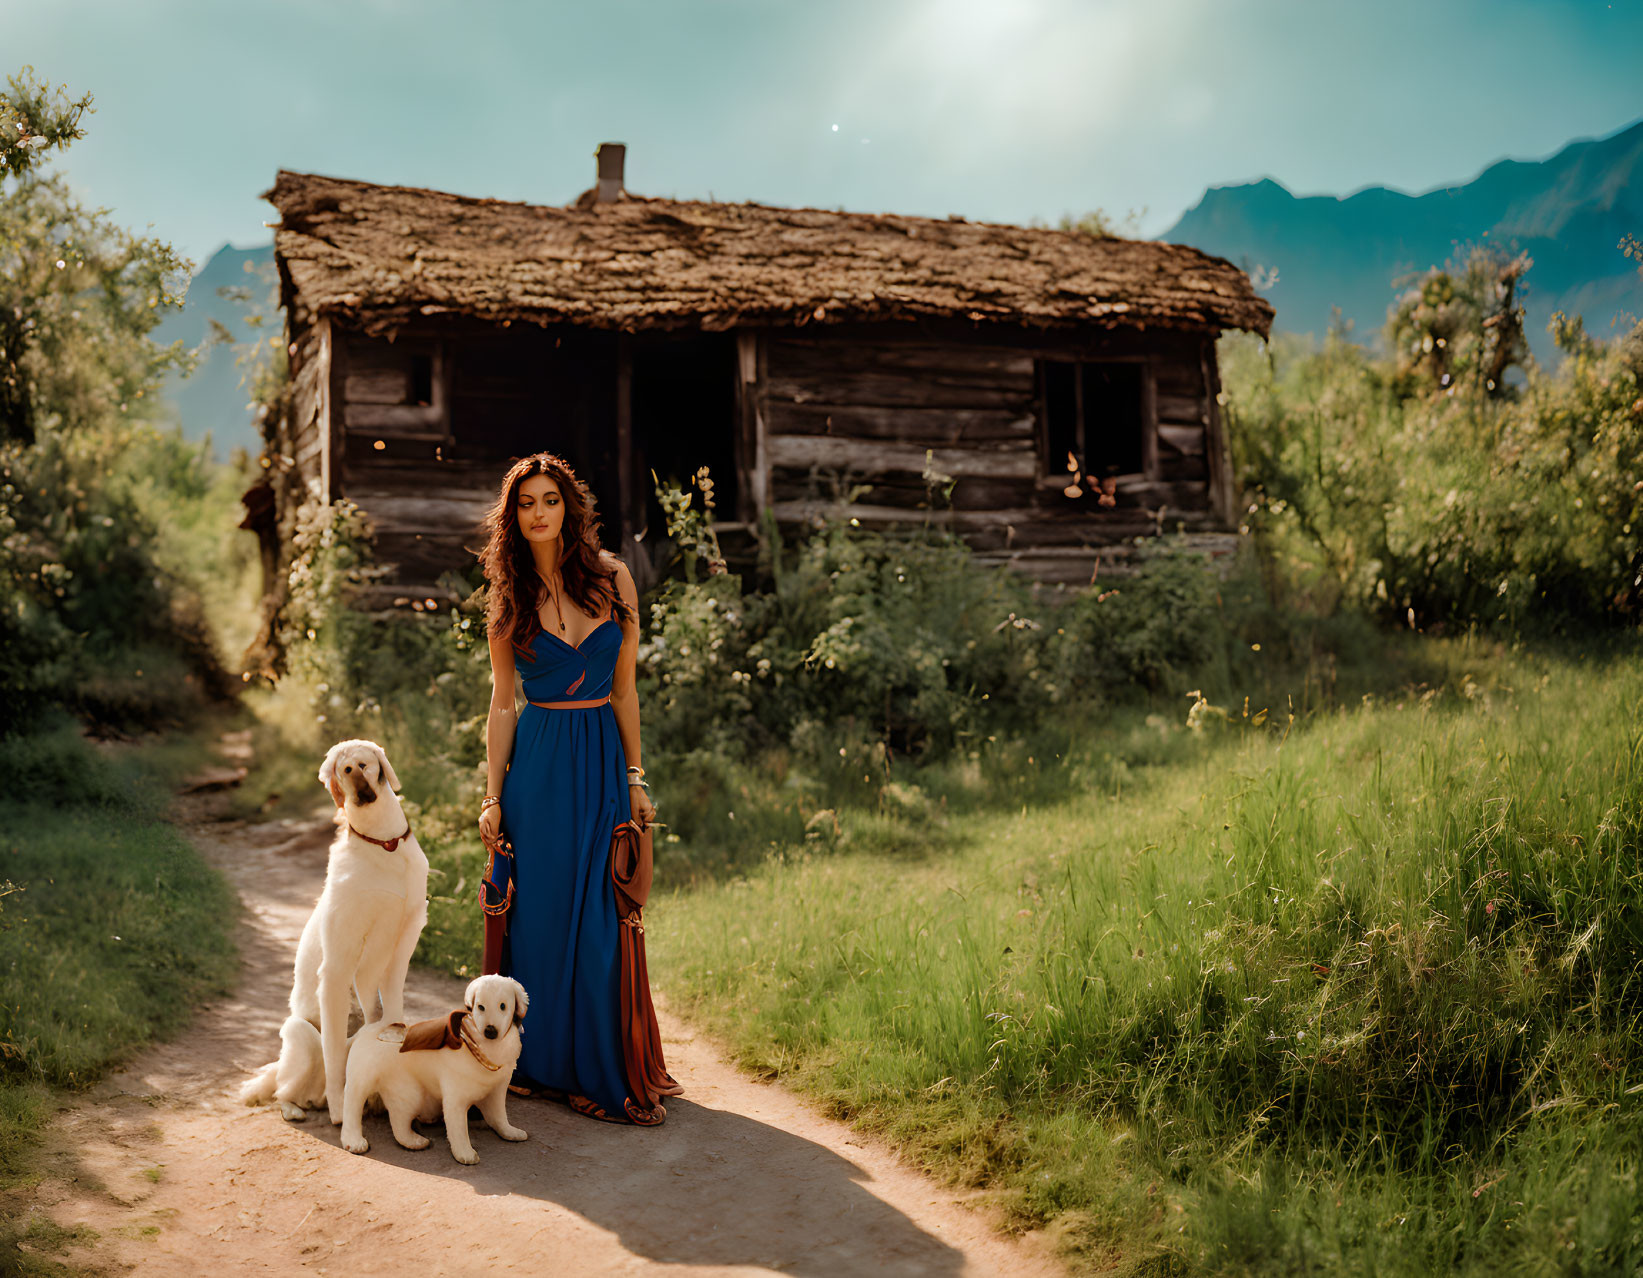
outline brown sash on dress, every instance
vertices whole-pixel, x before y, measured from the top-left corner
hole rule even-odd
[[[632,1095],[627,1101],[628,1119],[639,1124],[659,1122],[666,1114],[661,1097],[681,1095],[684,1089],[667,1073],[656,1015],[650,992],[645,951],[642,909],[650,891],[653,877],[653,843],[650,829],[630,820],[617,826],[612,838],[611,871],[620,935],[620,1010],[625,1068]]]

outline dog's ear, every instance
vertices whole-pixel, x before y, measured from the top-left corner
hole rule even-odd
[[[319,781],[328,788],[338,808],[344,806],[344,797],[339,783],[336,777],[336,763],[338,755],[345,743],[339,742],[328,751],[319,770],[318,777]]]
[[[381,746],[371,743],[380,763],[382,777],[387,786],[396,793],[400,790],[400,782],[394,769]]]
[[[468,1011],[472,1012],[476,1000],[479,986],[484,977],[479,977],[470,982],[465,991],[464,998],[464,1006]]]
[[[516,1025],[521,1023],[525,1017],[527,1011],[529,999],[524,987],[516,980],[512,981],[516,1005],[513,1020]]]

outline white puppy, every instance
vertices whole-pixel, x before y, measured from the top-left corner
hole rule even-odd
[[[365,1027],[356,1035],[349,1053],[343,1111],[342,1146],[352,1153],[366,1153],[370,1146],[361,1128],[364,1105],[378,1097],[385,1106],[396,1142],[412,1150],[427,1148],[430,1139],[416,1132],[413,1122],[443,1119],[454,1158],[466,1165],[480,1161],[468,1135],[468,1107],[477,1104],[486,1123],[505,1141],[524,1141],[528,1133],[509,1124],[506,1112],[507,1089],[521,1048],[520,1026],[529,1002],[524,988],[512,978],[494,975],[478,977],[466,988],[464,1009],[446,1018],[410,1026]]]
[[[325,1104],[332,1122],[341,1124],[351,989],[357,997],[366,1023],[402,1021],[406,972],[426,917],[428,862],[410,829],[395,792],[400,783],[382,748],[370,741],[350,740],[331,747],[318,774],[337,804],[337,834],[331,846],[325,887],[305,927],[297,951],[289,1017],[281,1029],[281,1056],[245,1084],[240,1097],[249,1105],[278,1099],[283,1115],[294,1122],[305,1117],[305,1109]]]

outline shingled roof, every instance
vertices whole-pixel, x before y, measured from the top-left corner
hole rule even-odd
[[[690,326],[716,330],[751,324],[787,325],[944,317],[1058,328],[1078,326],[1268,331],[1274,311],[1236,266],[1190,247],[960,220],[627,197],[611,203],[537,206],[282,171],[266,197],[281,214],[274,241],[293,318],[300,322],[329,314],[372,333],[397,329],[416,316],[452,313],[491,321],[522,320],[628,330]]]

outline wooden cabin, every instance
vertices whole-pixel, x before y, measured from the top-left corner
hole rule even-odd
[[[1217,404],[1216,336],[1229,327],[1267,333],[1273,312],[1237,267],[1188,247],[1055,230],[926,218],[633,197],[622,188],[620,147],[601,147],[599,185],[566,207],[542,207],[281,171],[267,197],[278,210],[275,250],[287,323],[292,383],[289,407],[266,425],[277,518],[306,498],[350,498],[374,518],[380,559],[395,565],[402,593],[426,592],[442,570],[471,564],[481,519],[511,458],[544,448],[567,456],[598,495],[606,544],[626,554],[642,581],[661,528],[650,475],[686,477],[705,464],[716,478],[721,529],[756,530],[767,511],[791,526],[824,514],[889,528],[937,518],[959,532],[981,555],[1046,581],[1088,582],[1099,555],[1118,559],[1142,537],[1183,530],[1213,551],[1231,545],[1236,499]]]

